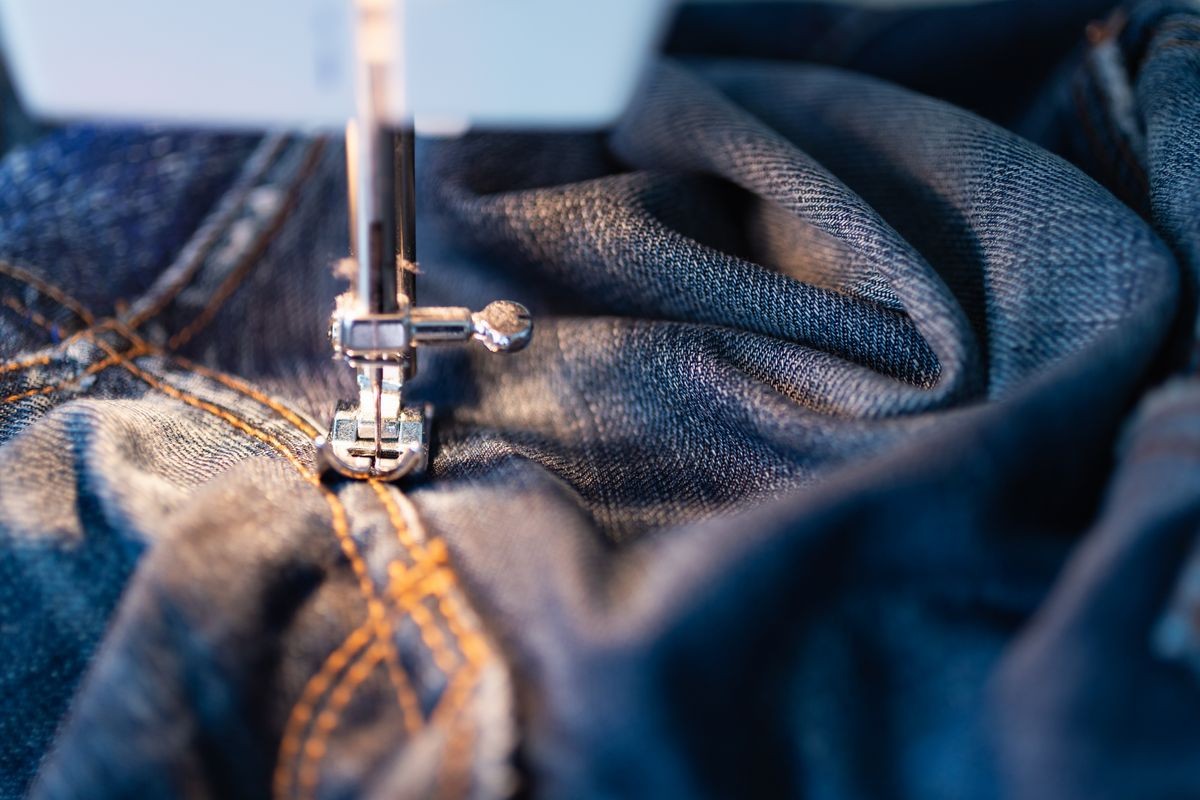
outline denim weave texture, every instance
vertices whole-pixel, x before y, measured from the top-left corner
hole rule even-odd
[[[507,357],[468,349],[423,350],[409,400],[434,406],[430,471],[399,484],[320,479],[313,449],[337,399],[354,394],[351,371],[330,359],[325,322],[343,283],[330,268],[347,251],[344,155],[339,140],[81,125],[33,130],[0,158],[0,695],[0,798],[750,797],[1077,800],[1200,797],[1200,342],[1200,5],[1187,0],[995,2],[888,10],[798,2],[709,2],[684,5],[631,107],[606,131],[476,133],[418,144],[420,303],[479,307],[500,296],[529,305],[537,327],[529,349]]]

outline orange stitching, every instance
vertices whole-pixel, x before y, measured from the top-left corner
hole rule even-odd
[[[444,572],[446,563],[443,555],[429,551],[422,551],[421,557],[408,568],[396,561],[389,565],[389,592],[398,600],[410,602],[415,598],[421,599],[433,592],[440,591],[445,584]]]
[[[469,662],[481,666],[492,656],[491,649],[484,638],[473,630],[474,625],[467,625],[465,612],[457,611],[449,605],[449,592],[457,584],[456,576],[449,564],[449,557],[442,539],[431,540],[428,546],[430,550],[440,551],[448,567],[434,576],[447,582],[445,586],[431,589],[429,593],[438,598],[440,612],[445,617],[452,634],[459,640],[459,645],[465,659]],[[385,504],[389,506],[401,520],[412,519],[417,520],[416,511],[411,501],[400,491],[394,495],[385,491],[383,496]],[[401,504],[406,509],[408,513],[401,512]]]
[[[460,718],[484,668],[492,653],[484,638],[475,632],[463,629],[462,620],[465,612],[450,605],[459,606],[462,601],[447,594],[439,597],[439,607],[448,624],[460,639],[464,655],[468,662],[447,691],[445,711],[451,731],[446,747],[446,757],[442,767],[444,793],[448,796],[465,796],[469,790],[471,778],[468,764],[474,745],[474,728],[468,724],[455,724]],[[441,706],[434,713],[442,710]]]
[[[352,632],[335,651],[328,656],[317,673],[310,677],[298,701],[293,707],[286,724],[279,752],[273,783],[273,793],[276,798],[283,798],[291,794],[292,776],[289,766],[300,750],[301,739],[310,721],[317,702],[325,695],[334,679],[351,661],[356,661],[373,639],[369,623],[364,623]]]
[[[453,576],[442,567],[447,562],[447,553],[443,542],[435,540],[426,548],[421,548],[413,538],[399,511],[380,482],[371,481],[373,487],[380,496],[400,542],[414,563],[410,569],[404,570],[397,564],[391,564],[389,593],[395,599],[399,611],[409,614],[420,631],[423,641],[431,651],[439,668],[448,674],[453,668],[451,651],[430,613],[420,602],[426,594],[440,595],[453,585]],[[298,423],[288,411],[241,381],[221,381],[231,388],[242,392],[276,410],[299,427]],[[452,685],[460,685],[465,679],[467,686],[450,693],[454,706],[461,705],[469,694],[477,668],[455,676]],[[478,651],[471,638],[467,648],[473,655]],[[430,567],[440,567],[431,574],[425,574]],[[187,360],[180,358],[181,363],[188,364]],[[213,377],[225,377],[216,372]],[[438,608],[446,609],[444,602]]]
[[[177,362],[185,368],[210,378],[246,396],[275,411],[309,437],[315,437],[321,433],[295,412],[242,380],[231,375],[213,370],[181,356],[160,351],[161,354]]]
[[[191,322],[168,339],[168,349],[176,349],[187,343],[191,338],[208,324],[224,303],[239,287],[283,226],[299,199],[301,189],[318,164],[320,155],[324,148],[324,141],[318,140],[311,146],[304,162],[298,171],[285,199],[275,216],[251,248],[244,253],[240,262],[213,295],[209,302]]]
[[[326,708],[321,712],[313,726],[313,736],[304,746],[297,771],[301,798],[312,797],[318,784],[320,767],[328,751],[327,741],[340,723],[342,715],[357,690],[386,656],[377,641],[370,649],[366,657],[354,665],[348,672],[345,680],[331,694]]]
[[[491,650],[485,639],[477,632],[469,629],[463,621],[465,615],[463,611],[450,608],[451,597],[447,594],[439,596],[439,609],[446,618],[449,626],[460,640],[463,653],[466,660],[477,666],[483,666],[491,655]],[[462,600],[454,599],[455,605],[460,605]]]
[[[411,597],[412,590],[423,587],[426,578],[436,579],[436,573],[431,576],[426,574],[429,567],[446,563],[446,552],[443,543],[436,542],[440,547],[431,546],[428,553],[412,541],[398,516],[393,517],[389,514],[403,545],[407,541],[406,551],[414,562],[412,568],[407,570],[397,562],[390,565],[388,593],[397,601],[399,611],[410,614],[418,628],[423,641],[432,652],[439,668],[448,673],[453,669],[452,656],[444,637],[430,613],[420,602],[421,596]],[[179,356],[170,355],[188,369],[194,369],[251,398],[274,410],[310,437],[317,435],[317,431],[292,411],[238,379],[210,370]],[[372,481],[377,492],[383,490],[378,481]]]
[[[6,261],[0,260],[0,274],[5,274],[32,287],[45,296],[56,301],[70,310],[89,326],[93,324],[94,318],[90,311],[75,299],[59,288],[50,284],[33,274]]]
[[[301,476],[317,487],[331,509],[334,531],[359,580],[360,590],[366,589],[370,623],[376,630],[376,647],[372,648],[372,670],[381,658],[396,662],[389,665],[389,673],[397,687],[401,709],[407,719],[421,715],[416,700],[401,668],[385,612],[350,534],[344,508],[335,494],[320,483],[319,477],[275,437],[254,427],[223,409],[153,377],[102,341],[96,339],[95,344],[110,356],[89,368],[85,376],[117,363],[148,385],[180,401],[214,415],[246,434],[269,445],[283,456]],[[397,588],[397,600],[408,607],[413,589],[432,583],[426,591],[439,599],[439,607],[469,664],[457,672],[448,688],[445,707],[440,703],[434,714],[439,720],[447,714],[452,721],[457,717],[475,685],[475,677],[490,651],[483,639],[476,634],[465,630],[445,594],[455,584],[453,572],[441,568],[411,588]],[[426,550],[417,545],[389,493],[376,481],[371,482],[383,502],[401,544],[414,560],[414,569],[445,560],[444,544],[436,539]],[[351,698],[354,688],[367,677],[356,667],[355,679],[348,685],[338,687],[338,707],[332,703],[317,721],[324,721],[325,738],[337,726],[340,710]],[[249,393],[257,391],[233,379],[223,383],[256,399],[287,417],[282,407],[266,398],[267,402]],[[324,754],[324,740],[318,739],[309,743],[305,754],[311,758]],[[150,348],[141,342],[127,353],[133,358],[143,354]],[[315,782],[316,769],[305,766],[303,776]],[[32,393],[48,393],[59,387],[45,387]],[[119,320],[105,320],[103,324],[121,326]],[[448,745],[448,756],[462,749]],[[388,642],[379,656],[380,640]],[[131,339],[141,341],[135,333],[129,332]]]
[[[53,349],[58,350],[81,337],[107,326],[124,324],[139,327],[161,312],[186,284],[182,283],[148,311],[123,322],[115,315],[95,323],[93,314],[77,300],[63,290],[13,265],[0,261],[0,272],[22,281],[62,304],[82,319],[88,325],[55,345]],[[53,359],[53,355],[44,355],[0,364],[0,374],[25,368],[50,364]],[[291,207],[287,203],[279,210],[285,214]],[[258,175],[269,169],[269,162]],[[268,238],[274,235],[275,231],[268,231]],[[217,308],[212,309],[214,314],[219,308],[220,303]],[[307,161],[301,171],[308,166]]]
[[[345,508],[335,494],[321,483],[320,477],[274,436],[258,429],[227,411],[155,378],[131,362],[118,356],[121,364],[126,370],[152,387],[180,401],[216,416],[242,432],[269,445],[283,456],[303,478],[316,487],[331,510],[333,531],[356,576],[359,588],[367,603],[369,616],[376,628],[377,637],[388,643],[388,668],[402,708],[407,704],[410,710],[419,707],[411,687],[404,678],[397,651],[392,639],[393,633],[382,602],[368,573],[366,566],[349,531]],[[116,355],[106,344],[97,342],[104,350]]]
[[[115,319],[105,319],[90,327],[75,332],[52,347],[53,352],[59,352],[65,347],[82,338],[86,338],[99,331],[115,327]],[[43,354],[10,361],[0,365],[0,374],[30,367],[49,364],[54,360],[55,356],[51,354]],[[129,337],[137,344],[143,344],[142,340]]]
[[[7,362],[0,365],[0,374],[2,374],[24,368],[49,364],[53,360],[53,356],[47,354],[29,358]]]
[[[382,482],[377,479],[371,479],[369,482],[382,502],[388,515],[389,520],[394,527],[397,538],[406,552],[415,559],[414,552],[420,549],[420,545],[413,536],[398,507]]]
[[[53,346],[55,350],[59,350],[65,346],[101,327],[93,324],[94,318],[91,312],[74,298],[63,290],[20,268],[0,260],[0,272],[25,283],[41,293],[65,307],[85,322],[88,327],[77,331]],[[10,361],[0,365],[0,374],[34,366],[50,364],[54,356],[45,355]]]
[[[168,383],[158,380],[133,363],[121,357],[105,343],[97,340],[97,345],[113,356],[119,359],[122,366],[133,375],[152,387],[180,401],[216,416],[241,431],[277,450],[308,482],[318,482],[318,477],[315,472],[303,463],[290,449],[271,434],[258,430],[226,410],[183,391]]]
[[[444,673],[448,675],[455,669],[455,658],[441,630],[438,626],[431,613],[423,604],[426,593],[411,591],[391,593],[399,609],[411,616],[419,631],[422,640],[433,656],[435,664]],[[412,589],[422,589],[436,583],[437,572],[415,585]],[[437,589],[426,589],[431,592]]]
[[[80,339],[87,338],[98,332],[109,329],[116,330],[131,341],[143,347],[146,352],[150,352],[153,348],[135,333],[125,328],[117,318],[105,318],[88,327],[78,330],[57,343],[50,346],[52,353],[28,357],[7,362],[0,365],[0,374],[30,367],[49,364],[62,349]]]
[[[386,614],[386,610],[367,571],[366,566],[349,531],[344,507],[335,494],[318,481],[316,485],[333,513],[333,528],[344,553],[350,561],[359,583],[360,590],[367,599],[369,617],[373,620],[377,640],[386,643],[387,664],[390,677],[397,690],[398,702],[403,710],[406,706],[409,714],[420,715],[419,702],[402,669],[394,639],[394,630]]]
[[[6,307],[13,311],[20,316],[32,322],[44,330],[52,334],[57,326],[51,322],[43,315],[29,308],[21,303],[17,298],[10,296],[4,296],[0,301]]]
[[[451,606],[451,598],[447,592],[438,597],[439,609],[453,632],[460,640],[463,653],[468,665],[462,672],[480,672],[492,654],[483,637],[465,626],[460,611]],[[436,722],[441,719],[443,715],[451,720],[462,710],[448,700],[444,707],[441,703],[433,716]],[[461,691],[468,694],[473,686],[465,686]],[[457,605],[461,602],[455,598],[453,602]]]
[[[422,640],[430,650],[439,669],[448,675],[454,667],[454,659],[443,634],[430,613],[418,598],[415,603],[410,601],[409,612],[420,633]],[[436,553],[426,553],[417,545],[398,510],[391,501],[388,490],[377,480],[370,480],[370,484],[383,504],[401,546],[414,562],[412,569],[416,569],[424,562],[436,564],[439,560]],[[393,583],[391,591],[398,603],[403,602],[404,596]],[[441,560],[444,564],[445,554],[443,550]],[[431,556],[432,560],[425,559],[425,555]]]
[[[443,787],[439,794],[465,795],[470,785],[469,769],[461,766],[462,759],[469,759],[474,739],[473,731],[469,725],[460,728],[456,723],[461,716],[472,693],[478,684],[478,677],[492,654],[484,638],[464,624],[465,613],[454,607],[460,603],[455,597],[452,605],[450,596],[457,579],[449,565],[445,543],[439,539],[428,541],[426,548],[429,560],[446,562],[446,567],[438,570],[422,583],[434,583],[426,591],[437,600],[439,608],[467,663],[456,672],[433,713],[434,724],[448,724],[451,730],[446,749],[446,757],[441,769]],[[415,509],[403,493],[397,491],[398,501],[380,482],[372,481],[373,486],[386,508],[399,538],[415,545],[415,541],[398,503],[402,502],[415,519]],[[462,736],[455,736],[457,730],[463,730]]]
[[[140,336],[133,330],[129,328],[116,318],[113,318],[102,321],[101,326],[110,327],[119,334],[123,336],[135,345],[141,348],[148,354],[158,349]]]
[[[431,651],[439,668],[448,674],[453,668],[453,656],[440,629],[430,613],[420,602],[422,597],[410,598],[412,590],[421,587],[430,580],[437,581],[439,576],[426,574],[429,567],[447,564],[447,555],[444,543],[437,541],[431,542],[427,551],[413,539],[397,508],[385,499],[384,504],[397,536],[414,565],[408,569],[397,563],[390,564],[389,594],[400,604],[399,610],[410,614],[418,628],[423,641]],[[293,412],[239,379],[203,367],[180,356],[168,355],[185,367],[200,372],[274,410],[310,437],[319,433],[309,424]],[[378,480],[370,480],[371,485],[382,498],[386,497],[387,491]]]
[[[444,792],[453,795],[466,795],[470,785],[469,769],[458,766],[461,759],[468,759],[473,748],[474,732],[470,725],[460,727],[454,724],[460,718],[484,668],[493,655],[485,638],[465,622],[467,614],[460,597],[451,591],[457,578],[449,567],[443,572],[450,583],[444,590],[436,592],[439,610],[445,619],[452,634],[457,640],[467,665],[456,674],[446,692],[445,697],[434,710],[433,721],[438,724],[445,720],[451,727],[450,739],[446,747],[446,757],[441,770],[445,777]],[[397,492],[396,503],[403,505],[407,512],[402,516],[419,524],[416,509],[403,493]],[[445,542],[435,540],[443,549]],[[459,788],[460,777],[466,782]],[[459,737],[454,734],[459,730],[463,731]]]
[[[79,381],[88,376],[96,374],[120,362],[124,357],[108,349],[110,356],[88,367],[83,373],[68,378],[55,384],[25,391],[0,399],[0,406],[5,405],[35,396],[50,394],[68,385]],[[139,355],[138,348],[134,348],[130,353]]]

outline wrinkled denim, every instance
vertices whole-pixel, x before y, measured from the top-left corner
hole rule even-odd
[[[420,302],[478,305],[502,296],[528,304],[538,325],[530,348],[507,358],[464,349],[424,351],[411,397],[435,406],[430,473],[397,486],[318,480],[311,441],[351,379],[329,356],[322,323],[340,286],[328,267],[346,248],[342,155],[336,141],[84,128],[56,130],[0,159],[0,583],[0,793],[41,797],[611,797],[1157,798],[1200,795],[1200,546],[1200,387],[1183,353],[1194,348],[1200,174],[1194,3],[1141,2],[1107,16],[1111,3],[1007,1],[970,8],[885,13],[790,4],[702,4],[686,11],[635,103],[611,131],[568,134],[481,134],[421,145]],[[1114,42],[1124,47],[1130,105],[1095,98],[1086,118],[1063,102]],[[1142,183],[1102,169],[1086,154],[1124,161],[1117,141],[1080,151],[1086,127],[1125,114],[1142,133]],[[1027,31],[1031,60],[997,72],[994,49]],[[782,37],[781,12],[824,21],[811,37]],[[968,92],[971,68],[992,73],[985,90]]]

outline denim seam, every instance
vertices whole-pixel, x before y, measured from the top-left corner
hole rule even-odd
[[[460,633],[462,629],[457,613],[451,609],[443,593],[455,584],[454,574],[447,565],[441,568],[449,585],[441,590],[430,593],[439,600],[439,608],[447,618],[447,623],[468,665],[456,672],[455,679],[445,691],[446,703],[444,707],[440,701],[434,714],[444,708],[450,708],[450,720],[456,719],[475,686],[475,677],[482,669],[487,658],[491,656],[490,650],[479,635],[473,632]],[[229,412],[179,389],[165,381],[161,382],[154,381],[152,376],[140,368],[126,361],[122,361],[122,366],[151,386],[180,400],[216,415],[240,430],[262,440],[280,452],[306,477],[313,481],[312,473],[299,462],[299,457],[287,448],[272,435],[260,430]],[[321,729],[324,733],[324,738],[312,749],[322,751],[325,746],[325,742],[340,720],[340,710],[333,710],[332,706],[321,713],[324,718]],[[386,619],[375,622],[382,622],[390,629],[386,637],[389,646],[388,650],[398,663],[394,641],[394,627],[386,623]],[[405,537],[402,533],[408,526],[397,524],[393,517],[393,524],[396,529],[396,535],[415,562],[417,558],[405,543]],[[332,508],[336,495],[319,484],[319,478],[315,479]],[[338,687],[335,692],[347,688],[339,697],[352,693],[354,688],[367,677],[363,676],[353,687]],[[319,774],[319,764],[315,767],[316,773],[311,773],[306,769],[302,775]],[[376,630],[376,645],[384,635]],[[453,764],[454,760],[448,756],[443,765]],[[351,558],[352,566],[357,561],[362,564],[360,555],[357,559]],[[377,490],[387,494],[386,487],[379,486]],[[427,545],[423,550],[427,553],[435,548]],[[340,708],[344,707],[351,697],[346,697]],[[373,588],[373,584],[367,575],[367,583]],[[426,595],[419,595],[418,602],[422,601]],[[402,676],[403,672],[401,667],[399,671]],[[305,783],[307,777],[300,782]],[[418,623],[414,616],[413,622]],[[403,607],[397,610],[405,611]],[[346,513],[342,507],[342,514]]]
[[[402,592],[396,576],[391,574],[387,593],[393,598],[401,619],[409,616],[418,629],[423,643],[430,651],[439,670],[448,675],[454,670],[454,657],[429,609],[422,605],[427,597],[438,599],[440,612],[445,616],[447,607],[444,597],[445,588],[436,588],[413,597],[411,592]],[[434,542],[424,548],[414,540],[403,519],[387,496],[387,490],[376,481],[371,481],[373,486],[383,500],[398,541],[413,564],[408,571],[420,571],[432,564],[438,570],[428,579],[436,579],[438,572],[447,571],[451,587],[454,582],[454,576],[446,560],[444,545],[437,547]],[[279,403],[234,379],[214,373],[213,378],[232,389],[246,395],[277,412],[303,432],[311,435],[311,427]],[[447,616],[447,623],[456,648],[467,658],[470,650],[454,630],[453,616]],[[394,561],[388,570],[396,566]]]
[[[0,407],[25,399],[38,396],[51,394],[90,376],[96,375],[121,362],[123,355],[114,351],[109,351],[109,356],[91,365],[79,374],[70,376],[56,383],[16,393],[0,399]],[[129,355],[142,355],[146,352],[141,347],[135,347],[125,353]]]
[[[475,642],[483,642],[482,637],[461,628],[454,633],[460,636],[468,663],[457,672],[447,689],[446,714],[449,731],[442,771],[439,781],[443,782],[448,794],[465,796],[469,789],[469,783],[459,791],[454,791],[452,787],[457,788],[458,775],[467,775],[476,733],[474,727],[467,723],[457,724],[463,719],[466,706],[477,685],[483,669],[491,657],[490,647],[477,652]],[[446,593],[438,598],[439,606],[452,630],[462,625]],[[467,654],[478,652],[477,656]]]
[[[394,597],[402,618],[406,613],[417,626],[423,642],[430,651],[439,669],[448,675],[454,668],[452,662],[454,658],[429,610],[422,605],[424,594],[414,602],[408,599],[408,593],[402,591],[396,575],[390,575],[388,593]],[[388,496],[387,491],[378,481],[370,481],[383,502],[397,540],[413,565],[407,571],[419,571],[431,565],[440,569],[449,569],[445,556],[444,544],[440,549],[433,543],[423,547],[413,539],[406,523]],[[273,410],[308,436],[317,434],[312,426],[282,404],[239,380],[201,367],[201,373]],[[200,367],[181,357],[173,357],[188,369]],[[462,640],[451,631],[457,650],[463,651]],[[440,592],[432,592],[428,595],[441,600]],[[389,567],[389,573],[397,564],[393,562]]]
[[[35,396],[51,394],[85,378],[104,371],[119,362],[110,357],[90,363],[83,369],[52,384],[29,389],[0,398],[0,406]],[[149,344],[135,334],[124,330],[113,320],[103,320],[98,324],[80,332],[74,339],[86,340],[98,348],[112,354],[111,350],[97,338],[96,334],[110,330],[127,341],[123,343],[124,353],[149,354],[153,349]],[[83,367],[85,360],[79,360],[78,366]],[[0,374],[11,370],[0,368]]]
[[[454,668],[454,658],[436,621],[422,604],[423,596],[415,602],[408,600],[408,593],[399,590],[403,587],[397,580],[405,574],[401,572],[399,576],[389,574],[388,592],[395,600],[402,619],[406,615],[412,618],[425,645],[430,651],[439,669],[448,675]],[[423,547],[412,538],[401,516],[387,498],[387,490],[377,481],[370,482],[382,499],[397,540],[412,564],[408,572],[417,571],[420,578],[420,571],[431,565],[439,569],[448,569],[444,548],[439,550],[432,545]],[[273,410],[308,436],[314,436],[317,432],[311,425],[280,403],[239,380],[201,367],[198,372]],[[200,367],[181,357],[174,358],[187,368],[192,369]],[[452,633],[456,648],[462,652],[462,642]],[[393,561],[389,566],[389,573],[398,565]],[[436,592],[430,595],[441,599]]]
[[[236,392],[240,393],[277,413],[307,436],[314,438],[321,433],[298,412],[289,408],[281,402],[269,396],[237,377],[212,369],[179,355],[158,349],[157,353],[170,359],[186,369],[217,382]]]
[[[15,359],[0,364],[0,374],[4,374],[43,365],[47,365],[54,361],[55,353],[78,340],[87,338],[97,332],[114,327],[115,319],[105,319],[92,326],[79,330],[52,346],[52,352],[23,358]]]
[[[184,345],[207,325],[242,284],[287,221],[298,202],[303,188],[319,164],[325,142],[317,139],[310,147],[289,188],[283,202],[268,225],[263,230],[253,244],[247,248],[238,264],[216,289],[207,304],[193,320],[170,337],[167,345],[169,349],[176,349]]]
[[[89,367],[85,373],[56,385],[15,395],[13,399],[51,392],[71,382],[118,364],[152,388],[216,416],[280,452],[304,478],[312,482],[315,477],[294,452],[275,437],[227,411],[184,391],[128,360],[142,355],[157,354],[178,361],[187,368],[200,367],[184,359],[149,345],[116,317],[95,321],[90,312],[66,293],[31,274],[9,274],[28,284],[80,317],[90,326],[74,333],[58,346],[79,338],[89,338],[109,356]],[[457,719],[476,684],[476,678],[492,653],[477,633],[465,630],[448,597],[442,591],[427,595],[435,598],[452,636],[467,663],[457,671],[445,692],[447,701],[444,707],[439,701],[438,709],[446,708],[452,722]],[[240,284],[283,223],[296,200],[296,192],[292,192],[280,211],[252,248],[252,253],[218,289],[207,306],[193,321],[170,340],[169,346],[180,346],[205,325]],[[278,402],[236,379],[201,367],[197,372],[270,408],[304,433],[312,436],[315,432],[310,424]],[[113,327],[135,345],[122,353],[91,337],[100,327]],[[320,148],[318,142],[310,151],[293,187],[297,189],[318,162]],[[53,357],[46,355],[0,366],[0,372],[51,361]],[[400,532],[406,529],[393,520],[397,536],[415,565],[418,557]],[[391,646],[387,650],[397,665],[392,676],[405,674],[399,665],[394,642],[390,633],[387,638]],[[342,505],[332,492],[320,487],[337,520],[336,506]],[[446,766],[458,760],[452,756],[464,748],[447,745]],[[433,654],[439,651],[423,629],[422,639]],[[455,582],[453,572],[447,564],[446,568],[451,588]],[[151,319],[152,314],[136,318],[139,325]],[[410,614],[419,628],[424,628],[414,614]],[[403,712],[407,704],[402,701],[400,705]],[[342,507],[343,525],[346,510]],[[438,666],[444,668],[445,658]],[[336,716],[330,721],[336,726]]]
[[[463,771],[454,769],[462,757],[469,756],[471,736],[454,736],[460,729],[455,725],[482,669],[491,654],[480,636],[465,629],[459,612],[451,606],[450,591],[454,588],[455,578],[447,560],[446,548],[440,540],[433,540],[425,548],[413,543],[417,551],[413,556],[413,565],[397,577],[390,586],[401,610],[417,621],[415,610],[428,599],[436,599],[441,612],[467,663],[457,670],[434,711],[439,725],[443,723],[443,713],[450,727],[446,755],[440,771],[453,780]],[[322,712],[313,728],[315,732],[306,746],[294,745],[280,752],[299,753],[292,771],[299,775],[299,797],[310,797],[318,783],[321,766],[328,755],[327,742],[340,723],[342,715],[357,688],[369,673],[360,673],[357,681],[350,670],[334,682],[329,706]],[[386,487],[378,481],[371,481],[372,485],[382,501],[399,539],[407,538],[400,533],[408,528]],[[299,708],[293,714],[302,724],[311,713],[311,707]],[[318,696],[326,688],[321,682],[311,693]],[[331,669],[321,669],[325,675],[341,667],[335,664]],[[434,580],[434,586],[422,590],[425,583]],[[406,588],[402,579],[407,576],[411,577]],[[433,572],[428,575],[420,574],[432,567]],[[462,743],[465,738],[468,744],[465,748]],[[287,786],[285,779],[279,785]]]
[[[310,797],[318,783],[321,766],[328,755],[327,742],[340,723],[342,715],[357,688],[365,678],[356,681],[350,678],[351,672],[346,672],[334,683],[333,694],[340,698],[337,703],[330,701],[329,707],[320,714],[310,746],[300,748],[300,756],[295,769],[299,775],[300,797]],[[407,591],[400,591],[402,584],[398,580],[394,587],[398,605],[417,621],[413,610],[427,599],[436,598],[449,626],[457,629],[456,614],[448,609],[447,591],[453,587],[454,579],[446,561],[446,550],[439,540],[435,539],[408,571],[425,571],[431,563],[435,569],[433,573],[423,577],[419,574]],[[446,706],[453,708],[449,713],[451,721],[456,720],[461,707],[455,687],[461,684],[460,675],[473,676],[475,671],[471,663],[455,674],[450,686],[444,693]],[[425,582],[442,576],[444,584],[418,591]],[[448,745],[442,771],[458,760],[451,756],[452,748]],[[462,638],[464,658],[475,651],[468,643],[470,638]],[[377,482],[372,482],[378,492],[386,493],[387,489]],[[444,708],[440,700],[437,709]]]
[[[402,545],[414,560],[414,570],[419,562],[413,552],[419,550],[423,554],[422,562],[435,564],[436,570],[428,577],[435,580],[435,585],[419,599],[422,603],[426,596],[436,598],[438,608],[465,663],[451,674],[446,670],[449,681],[432,714],[433,724],[440,724],[448,717],[448,731],[446,751],[440,769],[439,781],[453,780],[458,774],[459,748],[454,745],[460,740],[455,735],[457,722],[475,686],[475,677],[492,654],[486,646],[481,656],[476,644],[478,637],[464,629],[456,611],[450,607],[448,596],[457,583],[444,542],[439,539],[430,540],[423,547],[416,542],[400,508],[388,488],[378,481],[371,481],[371,485],[380,499]]]
[[[42,314],[30,308],[13,295],[2,295],[0,299],[0,303],[26,321],[54,337],[57,326]],[[54,344],[53,340],[47,344]]]
[[[318,716],[312,727],[312,735],[301,752],[297,766],[299,791],[299,798],[313,798],[319,783],[320,770],[328,754],[328,741],[340,724],[346,709],[360,686],[373,674],[380,663],[386,661],[386,647],[376,637],[361,659],[347,670],[342,679],[330,693],[326,706]]]
[[[269,224],[249,248],[242,261],[228,278],[217,287],[207,304],[195,318],[168,340],[168,348],[181,347],[207,325],[253,269],[259,258],[282,227],[298,199],[300,191],[318,163],[325,142],[318,139],[311,146],[288,191],[286,199]],[[32,287],[44,296],[58,303],[84,321],[87,326],[53,346],[53,350],[58,350],[105,324],[121,325],[131,324],[138,329],[162,313],[184,287],[183,285],[149,314],[125,321],[115,315],[97,321],[90,311],[62,289],[19,267],[0,259],[0,273]],[[13,360],[0,364],[0,374],[51,363],[55,357],[49,353],[36,356]],[[189,277],[193,279],[200,269],[192,271]]]
[[[437,668],[445,675],[450,675],[456,668],[456,659],[443,633],[430,611],[423,603],[428,593],[418,594],[414,600],[414,589],[423,588],[428,584],[436,584],[440,570],[444,568],[444,563],[438,563],[436,556],[424,554],[409,567],[393,568],[400,566],[394,560],[389,566],[389,576],[388,593],[393,599],[398,610],[407,614],[417,627],[421,640],[430,653]]]
[[[281,741],[273,782],[273,796],[279,800],[293,794],[293,776],[298,773],[300,756],[311,734],[310,723],[317,705],[324,699],[335,678],[339,679],[346,667],[356,662],[374,640],[370,621],[365,621],[352,631],[334,651],[328,655],[317,672],[307,681],[299,699],[289,714]]]
[[[0,259],[0,273],[20,282],[32,287],[44,296],[60,304],[81,319],[85,324],[91,326],[94,322],[94,316],[89,310],[63,290],[32,273],[7,261]]]
[[[181,255],[194,247],[197,251],[182,270],[178,279],[163,289],[161,295],[151,303],[147,309],[137,313],[125,320],[126,324],[137,327],[159,316],[169,305],[202,271],[204,260],[211,252],[214,245],[233,225],[237,219],[236,212],[245,206],[250,193],[277,161],[286,143],[286,137],[278,137],[271,140],[263,161],[246,180],[240,181],[225,195],[236,193],[237,199],[228,211],[228,217],[210,229],[203,222],[198,233],[202,238],[198,245],[194,238],[181,247]],[[131,303],[132,308],[148,300],[157,287],[153,284],[146,293]],[[224,197],[216,206],[219,210],[227,201]],[[166,271],[172,270],[173,264]]]
[[[322,484],[319,475],[273,435],[259,429],[225,409],[208,402],[155,377],[102,343],[97,343],[117,359],[122,367],[152,388],[225,421],[236,429],[268,445],[280,453],[303,478],[317,489],[330,508],[334,533],[355,574],[359,590],[367,602],[368,616],[375,627],[377,638],[385,642],[389,674],[396,690],[398,704],[406,702],[404,690],[407,684],[395,645],[393,629],[387,617],[386,607],[367,571],[366,564],[350,532],[345,507],[335,493]]]
[[[455,675],[447,690],[446,700],[434,710],[433,719],[436,724],[446,717],[449,733],[439,781],[446,787],[457,789],[458,776],[462,775],[467,783],[460,789],[463,796],[469,792],[470,782],[469,767],[463,768],[459,766],[460,759],[470,760],[478,727],[466,725],[460,728],[455,724],[462,716],[468,701],[477,688],[484,669],[495,660],[495,653],[488,642],[481,625],[470,623],[466,601],[461,586],[452,594],[458,579],[448,562],[445,573],[450,583],[438,596],[438,606],[452,633],[457,639],[466,664]],[[397,492],[397,498],[408,510],[408,515],[419,527],[419,518],[415,506],[403,493]],[[436,543],[445,548],[443,540],[435,539],[428,544],[431,549]],[[384,488],[384,496],[391,498]],[[447,790],[449,794],[459,793]]]
[[[46,365],[53,361],[53,356],[46,354],[34,357],[30,357],[10,361],[0,364],[0,374],[5,374],[9,372],[13,372],[37,366]],[[72,336],[62,342],[59,346],[67,344],[73,341],[76,337]]]

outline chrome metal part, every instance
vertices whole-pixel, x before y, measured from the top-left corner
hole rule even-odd
[[[530,341],[533,325],[528,310],[513,301],[496,301],[477,313],[463,307],[415,307],[416,250],[415,245],[414,146],[412,130],[391,132],[378,123],[379,93],[382,70],[366,46],[360,78],[359,114],[347,127],[346,142],[352,251],[352,263],[342,262],[339,272],[356,276],[349,290],[337,298],[329,333],[334,355],[356,370],[357,399],[337,402],[329,432],[317,440],[319,466],[323,474],[391,480],[423,470],[428,460],[428,431],[431,408],[404,406],[404,385],[416,372],[416,347],[476,340],[492,352],[516,352]]]
[[[429,409],[400,406],[394,415],[383,414],[384,425],[376,430],[364,430],[362,417],[359,413],[361,402],[338,401],[329,433],[318,439],[319,468],[325,474],[332,472],[351,478],[373,478],[389,480],[411,473],[423,471],[426,465]]]

